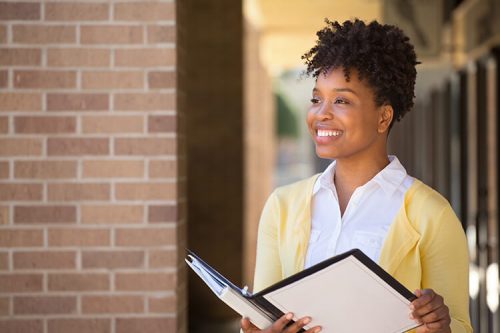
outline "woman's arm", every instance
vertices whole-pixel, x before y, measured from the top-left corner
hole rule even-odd
[[[253,292],[261,290],[270,285],[282,279],[282,273],[280,256],[279,251],[279,232],[278,228],[280,221],[279,203],[277,193],[273,192],[268,199],[263,209],[259,223],[257,243],[257,250]]]
[[[432,322],[433,317],[443,319],[443,308],[440,304],[440,300],[449,312],[449,326],[452,333],[472,333],[469,316],[469,299],[468,290],[469,260],[465,235],[459,221],[450,206],[447,204],[437,216],[435,221],[430,221],[433,227],[426,230],[422,237],[421,247],[422,277],[421,288],[431,290],[423,293],[419,298],[423,298],[422,304],[427,304],[428,309],[433,308],[433,312],[427,318],[427,322]],[[427,330],[421,328],[416,332],[446,332],[446,330],[440,330],[439,325],[429,325]],[[430,306],[431,298],[434,303]]]

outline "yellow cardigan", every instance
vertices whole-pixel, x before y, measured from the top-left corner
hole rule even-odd
[[[383,245],[378,264],[404,285],[412,292],[417,289],[431,288],[444,298],[445,304],[449,307],[452,320],[451,327],[453,333],[472,332],[468,310],[468,255],[465,235],[457,218],[447,201],[438,193],[416,179],[405,194],[404,202],[389,230]],[[258,234],[256,266],[254,281],[254,291],[258,291],[303,269],[311,225],[311,194],[317,175],[296,183],[279,188],[273,192],[267,201],[262,213]]]

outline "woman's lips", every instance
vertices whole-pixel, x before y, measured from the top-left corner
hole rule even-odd
[[[343,131],[335,129],[317,129],[316,131],[315,140],[317,144],[327,144],[332,142],[338,139],[343,133]]]

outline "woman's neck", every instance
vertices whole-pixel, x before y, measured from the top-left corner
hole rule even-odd
[[[389,164],[389,160],[386,154],[377,158],[372,158],[363,162],[344,159],[337,160],[335,169],[334,182],[337,192],[341,212],[342,216],[355,189],[365,184]]]

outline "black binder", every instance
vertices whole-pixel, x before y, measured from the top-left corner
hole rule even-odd
[[[252,323],[262,330],[287,312],[294,312],[294,321],[306,315],[313,319],[305,328],[309,328],[318,325],[322,326],[322,332],[342,333],[363,332],[368,331],[374,333],[396,333],[405,332],[420,325],[409,317],[409,303],[417,297],[358,249],[354,249],[321,262],[272,285],[257,293],[251,294],[246,289],[237,287],[188,249],[186,262],[212,290],[219,298],[241,315],[249,318]]]

